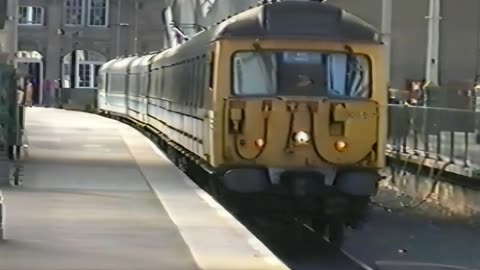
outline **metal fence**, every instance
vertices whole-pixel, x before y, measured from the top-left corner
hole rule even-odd
[[[443,108],[421,107],[415,107],[403,105],[389,105],[389,146],[390,151],[397,152],[415,154],[438,160],[450,161],[462,166],[476,168],[480,168],[480,124],[479,126],[480,113],[470,110],[464,110]]]

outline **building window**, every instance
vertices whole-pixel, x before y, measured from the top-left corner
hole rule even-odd
[[[44,10],[42,7],[24,6],[20,6],[19,9],[19,19],[18,23],[21,25],[43,25],[44,23]]]
[[[63,75],[62,88],[70,88],[71,86],[71,69],[70,71],[71,64],[69,63],[64,63],[63,66]]]
[[[84,0],[65,0],[65,23],[68,25],[82,25],[84,22],[83,17],[84,19]]]
[[[91,26],[106,26],[107,24],[108,0],[89,0],[89,14],[88,18],[89,18],[88,24]]]
[[[101,65],[100,63],[80,63],[78,66],[78,88],[93,88],[97,87],[98,84],[97,79]]]
[[[89,64],[79,64],[79,87],[82,88],[90,88],[91,82],[91,65]]]

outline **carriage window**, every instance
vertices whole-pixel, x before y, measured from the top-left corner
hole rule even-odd
[[[300,96],[321,96],[369,98],[371,89],[370,74],[370,62],[367,56],[342,53],[298,52],[242,52],[235,54],[233,61],[233,89],[235,95],[246,96],[269,96],[273,95]]]

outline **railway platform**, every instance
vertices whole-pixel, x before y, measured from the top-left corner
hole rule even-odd
[[[163,156],[161,152],[146,138],[133,128],[119,122],[86,113],[40,108],[29,108],[26,113],[26,137],[28,146],[25,150],[23,185],[14,187],[1,187],[5,205],[5,240],[0,242],[0,269],[16,270],[21,269],[116,269],[201,269],[224,270],[235,269],[250,270],[289,269],[278,259],[256,238],[208,195],[199,188]]]

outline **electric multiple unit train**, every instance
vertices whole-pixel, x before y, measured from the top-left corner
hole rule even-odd
[[[385,165],[385,149],[387,126],[387,96],[383,46],[375,29],[360,19],[345,11],[329,4],[311,1],[286,1],[257,6],[238,14],[199,33],[179,46],[148,55],[117,58],[103,65],[100,71],[98,93],[98,108],[102,114],[127,119],[157,134],[159,144],[181,168],[197,166],[210,173],[211,186],[225,198],[236,198],[236,203],[250,205],[251,209],[273,212],[290,217],[300,217],[311,224],[317,231],[328,232],[332,243],[340,243],[345,226],[354,227],[366,219],[370,196],[376,194],[380,177],[377,172]]]

